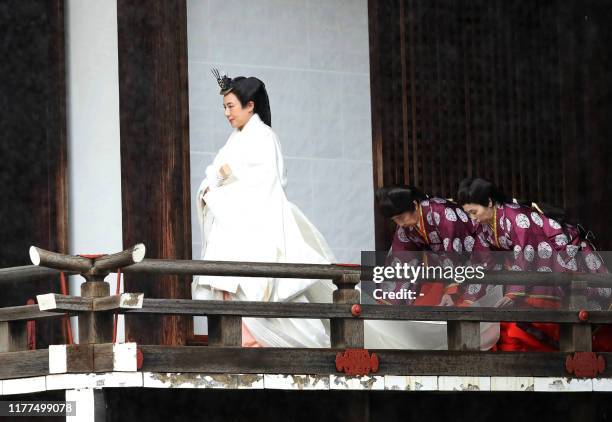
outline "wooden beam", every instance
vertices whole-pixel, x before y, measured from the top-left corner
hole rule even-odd
[[[300,278],[305,279],[334,279],[340,277],[344,274],[360,274],[359,270],[336,265],[310,264],[278,263],[216,261],[192,260],[145,259],[141,263],[125,268],[124,273],[129,274],[165,274],[188,275],[206,275],[248,277]]]
[[[93,309],[93,300],[108,297],[110,293],[110,288],[109,284],[103,281],[89,281],[81,284],[81,296],[91,300],[92,304],[91,311],[85,312],[80,315],[78,319],[79,329],[79,342],[82,344],[107,343],[112,342],[113,336],[113,314],[109,312],[95,312]]]
[[[0,283],[26,282],[30,282],[42,280],[55,279],[59,278],[60,271],[55,269],[41,267],[34,265],[27,265],[25,266],[13,267],[0,269]],[[71,275],[77,273],[71,272],[65,272],[66,275]]]
[[[92,344],[75,344],[73,345],[50,345],[48,357],[49,363],[49,374],[74,373],[86,373],[93,372],[93,353],[94,349]]]
[[[37,298],[38,306],[41,311],[56,311],[73,313],[76,312],[85,312],[93,310],[93,299],[86,297],[65,295],[50,293],[48,294],[38,295]]]
[[[47,375],[49,373],[48,358],[48,349],[40,349],[42,350],[22,351],[16,352],[0,353],[0,379],[21,378]]]
[[[0,352],[10,352],[26,350],[28,349],[27,340],[27,334],[26,321],[18,321],[16,322],[0,322]]]
[[[448,350],[469,350],[476,351],[480,350],[480,322],[455,321],[449,321],[447,324],[447,332]]]
[[[136,263],[141,262],[144,258],[146,251],[145,244],[140,243],[132,247],[121,252],[96,258],[94,261],[93,270],[95,271],[102,272],[127,267]]]
[[[96,298],[93,299],[93,311],[112,311],[116,310],[121,311],[121,310],[138,309],[142,308],[144,298],[144,294],[140,293],[123,293],[123,294],[104,297]]]
[[[153,274],[202,275],[244,277],[265,277],[311,279],[337,279],[343,275],[353,275],[360,276],[353,282],[357,284],[360,280],[372,280],[372,267],[347,267],[339,265],[280,263],[240,262],[189,260],[153,259],[145,259],[140,263],[124,269],[125,274]],[[576,273],[557,273],[530,271],[517,272],[513,271],[489,271],[478,282],[484,284],[504,285],[509,284],[522,284],[557,285],[561,286],[570,285],[573,280],[587,281],[589,286],[596,287],[602,287],[609,286],[612,282],[612,274]],[[429,277],[420,277],[424,280],[438,280],[433,274]]]
[[[98,297],[87,297],[63,295],[51,293],[37,296],[38,305],[29,305],[27,306],[39,308],[43,311],[52,310],[71,313],[79,312],[100,311],[110,311],[142,308],[144,295],[141,293],[125,293],[118,295]],[[4,309],[0,308],[0,320],[2,320],[3,310]],[[38,313],[46,316],[46,312],[42,313]],[[48,315],[56,315],[53,312]],[[14,307],[16,308],[26,308],[25,307]],[[30,312],[34,313],[34,308]],[[7,312],[7,316],[12,314]]]
[[[0,68],[0,89],[4,103],[12,106],[3,108],[0,153],[3,162],[2,173],[3,182],[0,190],[1,203],[0,210],[0,267],[29,266],[28,247],[33,244],[49,249],[64,252],[68,252],[68,230],[67,226],[68,204],[68,167],[66,121],[65,25],[64,0],[33,0],[25,2],[13,2],[0,13],[0,26],[4,34],[3,51],[20,51],[17,55],[4,54]],[[0,307],[24,305],[41,292],[59,292],[58,276],[46,270],[32,272],[31,277],[26,274],[12,274],[2,271],[1,279]],[[65,341],[60,321],[52,320],[36,322],[36,346],[42,348]]]
[[[212,315],[208,317],[208,345],[215,347],[242,347],[242,318],[239,316],[222,316]]]
[[[364,344],[364,321],[349,314],[343,318],[331,318],[330,323],[330,338],[331,346],[335,348],[363,348]],[[359,275],[345,275],[333,281],[339,289],[333,291],[333,307],[340,304],[347,305],[351,307],[355,305],[361,307],[360,302],[360,292],[355,289],[355,282],[359,280]]]
[[[576,322],[569,324],[561,324],[560,329],[560,337],[559,348],[563,351],[592,351],[592,333],[590,311],[588,320]],[[587,282],[583,281],[573,281],[571,285],[570,292],[569,309],[577,313],[581,310],[586,310],[588,307],[586,294]]]
[[[247,348],[214,348],[203,346],[180,347],[145,345],[140,345],[139,349],[143,352],[143,364],[142,371],[155,372],[249,373],[300,374],[336,374],[335,363],[336,354],[344,349]],[[368,350],[377,354],[380,362],[379,372],[372,375],[427,375],[450,376],[511,376],[562,377],[569,376],[565,369],[565,362],[568,354],[561,352],[504,352],[440,351]],[[612,376],[612,367],[608,365],[601,376],[606,377]],[[612,353],[600,353],[609,363],[612,358]]]
[[[142,241],[147,247],[147,255],[156,258],[191,259],[191,199],[187,41],[187,2],[159,0],[117,0],[121,150],[123,243],[128,246]],[[193,331],[193,318],[170,316],[157,318],[141,315],[128,315],[126,319],[126,338],[140,343],[157,344],[184,344]],[[128,271],[131,267],[125,268],[125,291],[142,292],[148,297],[191,298],[190,277],[137,275]],[[160,328],[153,330],[149,328],[154,324]]]
[[[30,258],[33,264],[39,266],[82,273],[89,271],[92,266],[92,259],[76,256],[53,252],[33,246],[31,246],[29,250]]]
[[[136,343],[109,343],[105,344],[99,344],[93,345],[93,372],[113,372],[122,371],[133,372],[137,371],[137,347]]]
[[[54,318],[62,317],[65,313],[55,312],[48,312],[39,310],[39,305],[25,305],[21,306],[0,308],[0,322],[12,321],[31,320]]]
[[[351,312],[352,304],[299,303],[216,301],[177,299],[149,299],[145,298],[141,309],[126,309],[122,311],[128,314],[136,313],[151,314],[199,315],[239,315],[243,317],[280,317],[303,318],[345,318],[424,321],[452,321],[495,322],[508,321],[580,323],[578,311],[533,309],[527,310],[520,310],[480,307],[469,308],[437,307],[389,305],[371,305],[361,304],[361,312],[359,317],[354,317]],[[612,323],[612,311],[590,311],[588,320],[593,323]]]

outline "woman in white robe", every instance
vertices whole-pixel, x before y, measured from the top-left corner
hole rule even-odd
[[[198,213],[202,234],[202,259],[216,261],[285,262],[327,264],[334,261],[333,255],[322,235],[293,203],[289,202],[285,194],[286,178],[284,163],[278,139],[270,126],[270,113],[267,94],[263,82],[256,78],[222,78],[216,73],[224,100],[225,115],[234,129],[228,140],[206,170],[206,178],[202,181],[196,196]],[[266,278],[199,276],[192,282],[192,295],[194,299],[284,302],[331,302],[333,285],[329,280],[285,280]],[[329,347],[329,324],[321,320],[274,318],[244,318],[243,335],[251,335],[259,345],[282,347]]]

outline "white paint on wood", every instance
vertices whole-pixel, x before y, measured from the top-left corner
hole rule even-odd
[[[237,376],[232,374],[212,374],[190,373],[153,373],[147,372],[143,374],[143,386],[150,388],[208,388],[237,389]]]
[[[46,391],[46,376],[40,376],[38,377],[34,377],[24,378],[5,380],[3,382],[3,387],[5,395],[24,394],[37,392]]]
[[[423,391],[484,391],[569,392],[612,391],[612,378],[586,379],[557,378],[553,377],[490,377],[414,376],[381,376],[351,377],[332,375],[240,374],[166,373],[132,372],[119,372],[80,374],[72,374],[60,373],[43,377],[34,377],[0,380],[0,395],[26,394],[48,390],[75,390],[87,388],[118,388],[122,387],[171,388],[269,389],[298,390],[370,390]]]
[[[490,377],[467,377],[445,376],[440,376],[438,379],[438,385],[439,391],[490,391]]]
[[[593,391],[593,384],[592,379],[574,379],[568,378],[546,377],[534,377],[535,392],[584,392]]]
[[[123,293],[120,297],[120,308],[127,309],[138,309],[142,308],[143,304],[144,294],[142,293]]]
[[[264,389],[264,374],[239,374],[236,376],[237,382],[237,389]]]
[[[144,258],[146,252],[146,248],[144,244],[140,243],[136,245],[135,245],[134,249],[132,253],[132,258],[135,263],[137,263],[141,262]]]
[[[397,376],[385,375],[385,390],[415,391],[436,391],[438,388],[438,377],[434,376]]]
[[[51,293],[47,294],[37,295],[37,300],[39,308],[41,311],[52,310],[57,309],[57,306],[54,293]]]
[[[133,343],[117,343],[113,344],[113,371],[120,371],[133,372],[137,371],[137,344],[132,342]]]
[[[592,380],[593,390],[594,391],[612,391],[612,379],[608,378],[602,379],[597,379],[597,378]]]
[[[40,259],[40,254],[35,246],[31,246],[29,249],[29,254],[32,264],[38,266],[40,263],[41,257]]]
[[[47,390],[66,390],[73,389],[94,388],[96,385],[96,374],[91,373],[89,374],[64,374],[50,375],[46,377]]]
[[[71,401],[75,402],[76,413],[75,416],[66,416],[66,422],[95,422],[95,410],[94,393],[93,389],[87,388],[83,389],[70,389],[66,391],[66,402]]]
[[[491,391],[534,391],[534,377],[491,377]]]
[[[67,372],[67,345],[49,345],[49,374],[61,374]]]
[[[330,375],[330,389],[335,390],[384,390],[385,380],[384,376],[363,376],[361,377]]]
[[[138,387],[143,387],[143,374],[140,372],[109,372],[111,373],[96,374],[95,381],[95,388],[101,388]]]
[[[298,390],[330,390],[330,377],[321,375],[296,375],[274,374],[264,374],[264,388],[269,389]]]

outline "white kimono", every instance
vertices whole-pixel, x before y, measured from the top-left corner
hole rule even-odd
[[[199,187],[196,198],[200,225],[202,230],[202,250],[201,259],[215,261],[282,262],[328,264],[336,260],[322,235],[294,204],[288,201],[285,194],[286,178],[284,164],[279,142],[275,133],[255,113],[242,129],[234,131],[206,171],[206,177]],[[335,286],[328,280],[312,280],[203,276],[196,276],[192,284],[192,298],[198,300],[224,300],[223,292],[229,293],[232,300],[281,302],[330,303]],[[260,345],[270,347],[330,347],[328,320],[277,318],[244,318],[243,322]],[[446,322],[365,321],[365,348],[446,349]],[[229,165],[233,174],[226,180],[219,180],[219,170],[225,164]],[[483,349],[492,346],[485,341]]]
[[[234,131],[206,171],[206,176],[197,193],[197,205],[202,235],[202,250],[201,259],[217,261],[284,262],[327,264],[335,260],[324,238],[313,225],[285,195],[286,175],[279,142],[275,133],[255,113],[242,129]],[[223,292],[228,292],[232,300],[283,302],[331,302],[333,287],[331,281],[315,280],[198,276],[192,282],[192,295],[194,299],[223,300]],[[290,347],[329,347],[329,323],[318,320],[271,318],[244,318],[244,323],[257,342],[263,346]],[[231,168],[231,176],[225,180],[219,180],[219,169],[226,164]]]

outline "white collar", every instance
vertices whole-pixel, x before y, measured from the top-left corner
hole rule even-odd
[[[248,121],[243,127],[242,130],[236,129],[234,130],[239,133],[243,133],[251,128],[263,123],[261,119],[257,113],[254,113]]]

